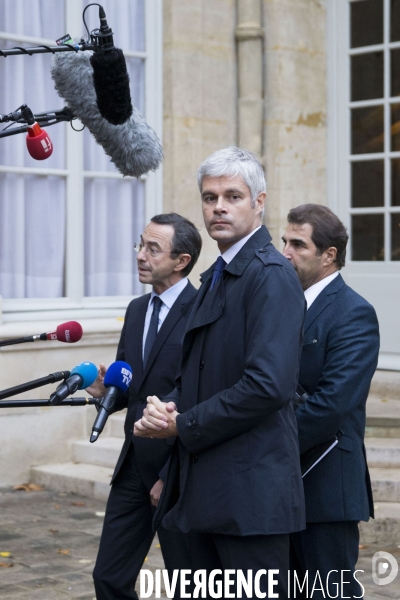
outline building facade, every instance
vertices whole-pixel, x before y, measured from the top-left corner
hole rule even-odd
[[[400,34],[398,26],[399,0],[147,0],[102,1],[115,36],[115,44],[123,48],[130,72],[132,98],[162,140],[165,158],[161,168],[138,181],[121,177],[88,133],[76,133],[66,123],[48,129],[57,148],[45,165],[28,158],[22,135],[0,140],[0,275],[2,302],[1,338],[22,336],[53,329],[62,320],[80,320],[85,336],[74,346],[49,341],[0,349],[1,389],[71,367],[84,360],[112,363],[125,309],[131,297],[145,291],[138,285],[132,246],[148,218],[159,212],[177,211],[192,220],[201,231],[205,247],[190,280],[197,286],[198,275],[215,259],[218,250],[203,228],[196,178],[197,165],[212,151],[230,145],[244,146],[260,155],[269,181],[265,221],[278,249],[289,209],[305,202],[326,204],[339,214],[351,235],[344,278],[376,307],[383,336],[379,368],[400,371],[400,342],[397,306],[400,295],[400,159],[399,142]],[[0,486],[28,478],[29,465],[68,459],[69,441],[86,435],[94,417],[94,408],[0,409],[0,431],[5,459],[0,466]],[[0,10],[0,47],[48,44],[68,32],[73,37],[86,36],[81,11],[89,2],[82,0],[5,0]],[[1,113],[9,113],[25,101],[38,112],[64,106],[56,94],[49,73],[49,56],[0,57]],[[85,11],[89,30],[99,27],[95,8]],[[23,398],[48,398],[50,386],[24,394]]]

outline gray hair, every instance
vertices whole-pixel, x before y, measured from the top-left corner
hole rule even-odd
[[[240,175],[251,192],[252,206],[254,208],[256,200],[259,194],[266,191],[266,182],[264,172],[261,164],[257,156],[251,152],[243,149],[231,146],[227,148],[219,150],[207,157],[200,166],[197,173],[197,180],[200,191],[202,190],[202,184],[204,177],[218,177],[227,176],[234,177]]]

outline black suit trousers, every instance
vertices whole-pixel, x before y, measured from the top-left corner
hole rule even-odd
[[[138,595],[135,590],[136,581],[152,542],[155,534],[152,530],[152,521],[154,510],[150,501],[149,491],[140,476],[137,468],[133,443],[129,450],[110,492],[97,560],[93,574],[97,600],[138,600]],[[190,568],[187,536],[178,532],[167,531],[161,527],[157,532],[166,569],[171,573],[170,578],[174,569]]]
[[[206,570],[209,576],[211,571],[218,569],[222,571],[220,579],[223,583],[225,570],[232,570],[236,572],[232,577],[233,583],[229,590],[230,593],[235,593],[235,597],[252,598],[260,598],[256,593],[254,580],[259,571],[259,590],[268,597],[268,574],[261,574],[261,570],[275,569],[279,572],[272,577],[278,582],[273,587],[273,593],[279,593],[279,600],[287,600],[287,578],[289,566],[289,534],[269,535],[259,535],[241,536],[195,532],[188,532],[192,568],[192,572],[198,570]],[[238,582],[236,576],[237,571],[242,571],[247,578],[248,570],[252,570],[253,588],[250,596],[242,588],[242,596],[236,596]],[[207,598],[216,597],[207,595]],[[223,592],[222,597],[226,597]]]
[[[297,599],[310,598],[312,587],[316,579],[318,570],[324,591],[316,591],[320,586],[318,578],[312,598],[316,600],[329,598],[328,591],[331,597],[346,598],[362,598],[362,589],[353,575],[358,558],[359,548],[359,533],[357,521],[343,521],[341,522],[308,523],[304,531],[291,534],[290,541],[291,597],[295,597],[293,589],[293,571],[296,571],[299,581],[303,583],[306,571],[308,571],[308,595],[304,587],[302,594],[297,587],[296,594]],[[342,580],[349,583],[343,583],[343,597],[341,593]],[[339,596],[335,595],[339,589]]]

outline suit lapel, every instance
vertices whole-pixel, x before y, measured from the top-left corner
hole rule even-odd
[[[146,365],[143,372],[140,385],[142,385],[153,363],[162,347],[168,338],[171,332],[179,320],[182,316],[184,309],[186,303],[190,301],[195,292],[195,288],[189,282],[172,306],[160,328],[150,352]]]
[[[142,347],[144,327],[145,320],[150,294],[146,294],[143,298],[143,300],[130,326],[133,330],[132,337],[133,361],[135,368],[139,366],[138,376],[138,380],[142,380],[143,368]]]
[[[315,320],[322,312],[331,303],[332,299],[332,295],[337,293],[340,288],[345,284],[340,274],[336,278],[327,285],[321,292],[308,310],[307,309],[304,325],[304,334]]]

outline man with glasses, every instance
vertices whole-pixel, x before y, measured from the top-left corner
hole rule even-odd
[[[119,398],[116,410],[128,407],[125,424],[125,441],[113,475],[98,556],[93,575],[97,600],[136,599],[135,583],[154,536],[152,525],[153,512],[164,484],[158,476],[169,457],[171,445],[164,440],[150,440],[134,438],[132,434],[133,425],[142,413],[148,395],[156,392],[161,398],[172,392],[181,354],[181,343],[187,320],[196,291],[187,278],[198,258],[202,244],[199,232],[191,222],[176,213],[154,216],[144,230],[140,242],[135,245],[140,283],[152,285],[152,292],[131,301],[127,309],[116,358],[131,364],[133,376],[128,395]],[[175,569],[184,568],[187,561],[186,536],[159,528],[158,533],[165,564],[170,573]],[[103,381],[106,370],[101,364],[98,379],[88,391],[95,397],[103,397],[105,392]]]

